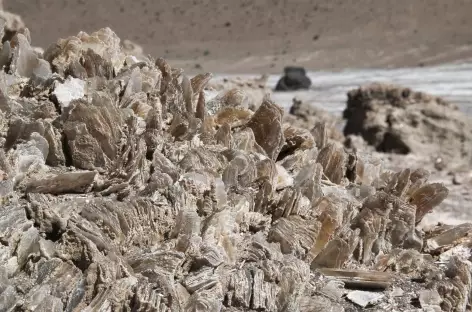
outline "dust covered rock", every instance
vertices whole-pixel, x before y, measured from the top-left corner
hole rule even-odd
[[[441,157],[449,160],[465,160],[470,163],[472,156],[472,123],[469,117],[460,112],[456,106],[436,97],[395,85],[371,84],[348,92],[347,106],[342,116],[347,120],[344,130],[345,135],[353,134],[362,136],[369,144],[374,146],[378,151],[405,154],[411,153],[431,155],[433,157]]]

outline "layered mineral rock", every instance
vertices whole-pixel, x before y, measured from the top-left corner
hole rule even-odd
[[[107,27],[89,35],[85,33],[58,41],[47,50],[44,58],[32,52],[23,34],[17,32],[4,48],[6,64],[0,74],[0,311],[342,311],[372,305],[382,309],[413,310],[412,298],[429,308],[463,312],[470,302],[471,286],[469,224],[456,228],[437,227],[426,233],[415,227],[424,215],[440,204],[449,192],[441,183],[429,183],[426,170],[408,168],[395,172],[380,170],[372,159],[356,152],[346,152],[340,143],[329,136],[330,124],[322,121],[312,129],[284,124],[284,111],[266,95],[254,108],[245,101],[244,90],[228,88],[218,98],[206,99],[204,90],[211,77],[209,73],[189,78],[162,59],[144,58],[136,62],[121,50],[120,39]],[[408,296],[391,297],[392,287],[403,287]],[[380,288],[381,293],[370,293],[372,287]],[[358,289],[348,291],[343,285]]]
[[[310,130],[316,138],[322,123],[326,124],[326,130],[328,138],[339,141],[343,141],[344,137],[341,131],[340,131],[342,123],[342,118],[333,115],[321,109],[311,105],[295,97],[292,101],[292,105],[287,113],[284,117],[284,121],[291,125]]]
[[[375,146],[378,151],[405,154],[414,153],[444,158],[449,161],[465,159],[469,164],[472,160],[472,122],[469,117],[459,111],[456,106],[441,99],[421,92],[416,92],[408,88],[393,85],[371,84],[348,92],[347,106],[343,115],[347,122],[344,131],[345,135],[353,134],[360,135],[371,145]]]
[[[256,108],[261,104],[264,97],[270,90],[267,84],[268,76],[264,75],[254,79],[243,79],[238,77],[232,78],[223,78],[209,82],[205,89],[208,95],[209,100],[213,98],[224,98],[228,90],[232,89],[240,91],[238,95],[246,106],[252,109]]]

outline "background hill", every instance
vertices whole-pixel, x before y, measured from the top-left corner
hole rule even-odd
[[[339,69],[349,67],[388,67],[430,65],[472,57],[472,18],[472,0],[358,0],[354,1],[338,0],[164,0],[4,0],[4,9],[21,15],[31,31],[34,45],[46,47],[57,38],[76,34],[80,29],[90,32],[106,26],[110,27],[123,39],[129,39],[141,45],[147,53],[173,60],[175,65],[194,70],[197,63],[205,70],[224,72],[265,72],[280,73],[284,65],[296,63],[311,69]]]

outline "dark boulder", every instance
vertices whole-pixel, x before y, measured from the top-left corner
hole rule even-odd
[[[311,86],[311,82],[310,78],[306,76],[306,70],[302,67],[290,66],[284,67],[284,75],[279,80],[275,88],[275,91],[293,91],[303,89],[307,89]]]

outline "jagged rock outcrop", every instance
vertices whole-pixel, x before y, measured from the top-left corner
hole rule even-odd
[[[373,84],[354,89],[348,93],[347,107],[344,111],[343,116],[346,120],[344,131],[345,136],[352,134],[362,136],[367,143],[374,146],[378,151],[404,154],[413,153],[428,155],[432,157],[440,157],[449,161],[466,159],[467,163],[472,161],[472,120],[460,111],[456,106],[441,99],[421,92],[416,92],[408,88],[393,85]]]
[[[411,298],[389,297],[391,285],[405,287],[418,296],[421,305],[462,312],[470,301],[471,283],[469,261],[464,252],[470,245],[470,225],[454,228],[438,227],[426,232],[415,228],[424,215],[439,205],[449,193],[444,184],[428,182],[428,171],[407,169],[397,172],[365,169],[376,166],[370,158],[345,150],[341,144],[328,136],[329,125],[321,121],[313,130],[284,124],[284,111],[266,95],[254,110],[247,104],[243,90],[225,89],[220,96],[206,101],[204,90],[212,75],[208,73],[189,78],[181,70],[173,68],[163,59],[134,59],[122,51],[119,39],[111,29],[106,28],[90,34],[82,32],[51,45],[42,56],[34,53],[25,36],[19,32],[12,37],[13,45],[4,45],[6,65],[0,73],[0,311],[343,311],[356,305],[377,304],[380,310],[395,307],[412,308]],[[369,287],[381,288],[382,294],[373,295],[364,291]],[[344,285],[364,290],[351,293]]]

